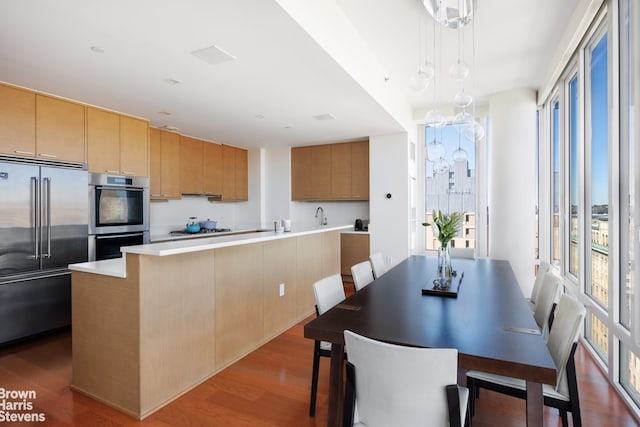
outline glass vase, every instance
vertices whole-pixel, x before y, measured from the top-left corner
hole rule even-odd
[[[452,276],[452,270],[451,261],[450,250],[448,245],[441,245],[438,251],[438,286],[442,288],[446,288],[450,285]]]

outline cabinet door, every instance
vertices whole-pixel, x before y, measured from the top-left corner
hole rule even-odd
[[[222,195],[222,178],[223,174],[222,165],[222,146],[219,144],[203,142],[204,154],[203,189],[205,194],[216,195]]]
[[[236,200],[243,201],[248,201],[248,151],[240,148],[236,148],[235,153],[235,190]]]
[[[35,134],[36,128],[35,121],[36,113],[36,106],[35,93],[7,86],[0,85],[0,152],[6,154],[24,156],[35,156],[36,148],[35,144],[36,142]]]
[[[369,141],[360,141],[351,143],[351,200],[369,200]]]
[[[291,149],[291,199],[299,201],[310,200],[312,195],[311,180],[312,147],[296,147]]]
[[[350,199],[351,195],[351,160],[352,156],[350,143],[343,143],[341,144],[335,144],[331,145],[331,198],[335,200],[343,200]]]
[[[156,128],[149,128],[149,175],[150,197],[156,199],[162,199],[161,174],[161,141],[160,130]]]
[[[88,107],[87,114],[88,167],[90,172],[120,174],[120,129],[119,115],[115,113]]]
[[[312,200],[331,200],[331,145],[318,145],[316,146],[312,146],[311,179],[312,194],[311,197]]]
[[[203,194],[203,142],[199,140],[183,136],[180,136],[180,185],[182,194]]]
[[[165,131],[161,131],[160,135],[161,143],[161,190],[163,198],[172,199],[178,199],[181,197],[180,192],[180,134]]]
[[[85,107],[82,105],[42,95],[36,95],[36,153],[38,157],[82,163],[86,163],[85,146]]]
[[[227,145],[223,145],[222,148],[223,172],[223,178],[222,199],[228,201],[236,200],[236,192],[235,188],[236,184],[235,167],[235,148]]]
[[[345,233],[341,233],[341,247],[340,251],[341,255],[341,274],[351,276],[351,266],[363,261],[368,260],[370,253],[369,234],[365,233],[357,234]]]
[[[120,170],[122,174],[132,176],[149,176],[149,126],[147,121],[126,116],[120,115]]]

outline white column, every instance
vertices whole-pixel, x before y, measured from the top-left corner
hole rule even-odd
[[[527,89],[519,89],[496,94],[490,99],[491,135],[489,151],[489,257],[509,260],[525,296],[529,296],[534,281],[535,233],[535,211],[536,195],[535,191],[536,109],[536,91]]]

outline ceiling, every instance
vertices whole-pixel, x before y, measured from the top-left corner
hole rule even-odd
[[[404,128],[395,117],[332,58],[275,0],[55,0],[1,0],[0,5],[0,81],[149,119],[152,125],[176,128],[180,133],[217,142],[248,147],[290,146],[353,140],[367,136],[402,132]],[[465,60],[474,66],[468,83],[478,105],[486,103],[490,94],[514,88],[541,88],[567,22],[580,0],[478,0],[474,27],[468,27],[468,38],[475,31],[475,56],[466,50]],[[411,108],[413,119],[419,120],[432,104],[448,104],[457,90],[451,78],[439,77],[438,91],[413,92],[408,83],[425,56],[432,57],[430,39],[435,30],[419,0],[327,0],[337,5],[383,68],[386,76]],[[457,32],[437,29],[435,34],[440,41],[435,62],[445,64],[455,61]],[[194,56],[190,52],[216,45],[236,59],[212,65]],[[328,120],[313,118],[329,114],[335,118]]]

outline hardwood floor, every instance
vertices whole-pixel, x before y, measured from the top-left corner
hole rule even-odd
[[[308,406],[313,342],[303,338],[303,326],[306,321],[300,323],[209,380],[140,422],[69,389],[71,374],[71,333],[66,330],[0,349],[0,388],[7,390],[35,390],[37,395],[29,412],[45,414],[46,422],[31,425],[66,426],[137,426],[325,426],[327,418],[328,360],[322,359],[319,379],[317,409],[315,418],[308,417]],[[626,406],[609,385],[582,345],[577,352],[577,363],[583,422],[584,426],[634,426],[638,425]],[[523,401],[482,390],[473,421],[474,427],[495,426],[524,426],[525,408]],[[545,407],[545,426],[562,425],[557,411]]]

